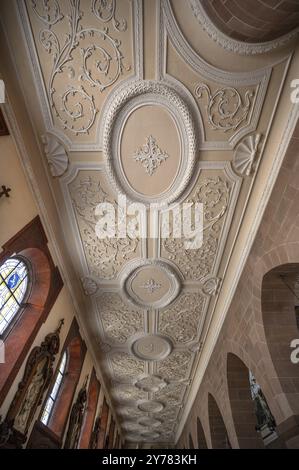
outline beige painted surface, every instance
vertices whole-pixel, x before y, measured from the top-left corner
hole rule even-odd
[[[50,248],[66,282],[65,290],[72,299],[67,305],[66,310],[77,314],[83,334],[104,387],[110,394],[115,414],[126,430],[126,416],[135,416],[138,439],[143,436],[137,422],[142,417],[136,400],[160,401],[168,405],[163,411],[163,428],[154,445],[166,440],[171,444],[177,439],[191,407],[212,352],[234,289],[242,257],[252,241],[249,235],[257,229],[261,213],[280,165],[282,157],[276,157],[290,111],[290,83],[298,74],[299,53],[292,43],[265,56],[239,57],[220,48],[199,27],[189,7],[182,8],[180,0],[170,0],[178,28],[195,54],[196,67],[189,65],[187,55],[175,45],[175,31],[167,32],[157,22],[162,14],[159,1],[129,2],[117,2],[115,19],[127,19],[126,31],[119,31],[112,19],[108,25],[111,38],[118,39],[123,61],[122,72],[117,79],[103,90],[90,85],[86,79],[82,80],[82,62],[79,47],[75,46],[72,63],[55,80],[54,108],[48,88],[53,58],[40,43],[39,34],[43,24],[29,7],[29,23],[36,47],[36,63],[41,69],[46,99],[37,86],[39,77],[30,65],[21,26],[17,21],[16,5],[4,0],[1,10],[11,54],[6,53],[0,71],[7,83],[10,102],[27,151],[21,158],[34,190],[35,205],[25,190],[23,200],[27,200],[29,212],[41,214],[50,242]],[[218,211],[217,234],[206,228],[204,249],[189,258],[179,243],[166,244],[158,239],[99,242],[94,235],[94,208],[99,202],[108,201],[116,206],[116,192],[105,169],[105,156],[99,138],[105,120],[104,107],[106,99],[119,97],[117,89],[139,73],[138,79],[154,79],[161,76],[179,90],[195,120],[195,131],[199,145],[193,176],[182,196],[182,202],[195,197],[205,198],[207,210]],[[181,156],[178,132],[171,118],[159,104],[156,96],[156,103],[141,107],[126,119],[120,139],[119,159],[131,187],[144,196],[159,194],[174,183]],[[140,362],[131,353],[131,343],[136,334],[158,334],[165,330],[170,320],[160,321],[160,312],[136,310],[123,297],[123,281],[132,260],[161,257],[175,266],[183,280],[183,293],[171,307],[179,319],[169,337],[175,349],[166,360],[154,365],[149,361]],[[96,109],[94,122],[89,126],[90,117],[87,109],[73,124],[77,128],[80,122],[89,132],[73,132],[69,127],[70,115],[65,126],[52,110],[56,107],[61,110],[60,93],[65,92],[66,83],[75,87],[80,82],[93,97]],[[221,113],[213,103],[217,92],[232,86],[239,95],[242,109],[248,97],[249,109],[246,119],[235,128],[221,129],[213,124],[214,117],[221,121]],[[53,178],[49,171],[41,137],[50,128],[45,120],[46,106],[50,109],[48,120],[54,122],[50,132],[56,133],[66,149],[69,161],[68,169],[62,177]],[[250,176],[236,174],[234,163],[237,146],[242,139],[254,133],[261,134],[255,169]],[[144,144],[149,135],[154,135],[160,148],[169,155],[151,176],[146,175],[141,164],[131,157]],[[146,395],[134,386],[141,376],[154,374],[167,380],[172,376],[176,382],[170,402],[167,387]],[[126,378],[126,394],[130,402],[128,406],[123,406],[115,383],[119,375]],[[206,282],[210,277],[222,279],[218,297],[206,292]],[[82,22],[92,30],[99,26],[86,3]],[[83,277],[92,277],[93,296],[84,295],[81,283]],[[60,42],[68,26],[64,18],[54,29]],[[106,80],[116,71],[113,64],[109,74],[103,78],[94,64],[88,65],[92,75]],[[137,18],[132,4],[142,4],[144,13]],[[201,308],[199,316],[188,317],[188,311],[196,312],[194,304]],[[137,33],[139,27],[143,28],[144,48]],[[7,215],[13,200],[2,203]],[[100,308],[103,290],[106,296],[105,310]],[[89,39],[82,38],[82,48],[88,48]],[[251,84],[250,79],[259,74],[264,77]],[[21,221],[29,213],[19,208]],[[14,225],[7,225],[7,234],[13,233]],[[61,9],[65,13],[67,2],[61,1]],[[203,86],[201,97],[196,92],[198,86]],[[21,182],[22,176],[19,169],[15,175]],[[236,100],[227,105],[231,112]],[[74,95],[69,104],[76,106]],[[103,58],[98,49],[96,59]],[[241,81],[239,71],[246,72]],[[194,291],[200,294],[194,302]],[[143,61],[138,72],[138,60]],[[180,299],[189,307],[183,308]],[[18,71],[17,78],[12,62]]]

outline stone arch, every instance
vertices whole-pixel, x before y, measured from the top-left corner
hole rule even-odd
[[[299,339],[299,312],[296,306],[299,306],[299,263],[287,263],[289,264],[280,265],[267,272],[263,277],[261,297],[262,316],[266,340],[273,365],[280,383],[281,388],[287,399],[288,403],[294,414],[299,414],[299,365],[291,361],[291,342],[295,339]]]
[[[0,265],[12,256],[20,256],[27,262],[31,272],[31,287],[30,292],[23,309],[16,323],[4,339],[5,349],[5,363],[1,364],[0,387],[0,406],[5,398],[11,386],[16,375],[30,348],[32,343],[42,324],[46,319],[63,285],[61,277],[58,270],[53,261],[47,245],[47,239],[45,234],[39,217],[36,217],[13,237],[3,246],[3,251],[0,255]]]
[[[249,378],[249,370],[245,364],[235,354],[229,353],[227,357],[227,372],[228,390],[232,414],[236,433],[240,449],[241,448],[263,448],[264,446],[262,440],[255,429],[257,422],[254,407],[254,403],[251,396]]]
[[[231,448],[226,427],[224,423],[222,415],[216,402],[213,396],[210,393],[208,396],[208,403],[209,421],[211,438],[212,448],[215,449],[226,449]]]
[[[209,19],[216,28],[227,36],[232,38],[237,41],[241,41],[247,43],[262,43],[272,41],[289,33],[293,30],[293,36],[298,29],[298,25],[299,5],[295,2],[289,2],[287,7],[279,2],[274,1],[270,2],[264,2],[260,0],[247,0],[246,5],[241,2],[227,2],[224,0],[219,0],[216,2],[207,1],[201,2],[201,7],[205,12]],[[198,8],[196,0],[193,0],[193,5]],[[196,13],[199,10],[195,9]]]
[[[189,449],[194,449],[194,445],[193,440],[190,432],[189,435]]]
[[[198,416],[197,418],[197,443],[198,449],[208,449],[205,436],[203,428],[200,420]]]

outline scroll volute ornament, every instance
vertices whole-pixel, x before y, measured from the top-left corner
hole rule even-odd
[[[65,320],[61,320],[59,326],[55,332],[47,335],[41,345],[34,347],[29,355],[22,380],[19,384],[18,389],[11,404],[5,419],[0,425],[0,447],[19,448],[26,442],[28,430],[33,419],[37,408],[42,402],[44,394],[50,383],[53,373],[53,365],[55,357],[59,350],[60,344],[59,333]]]
[[[77,397],[76,401],[73,406],[71,412],[67,434],[64,447],[66,449],[77,449],[79,440],[85,412],[86,411],[87,395],[87,389],[88,375],[83,386],[80,390]]]

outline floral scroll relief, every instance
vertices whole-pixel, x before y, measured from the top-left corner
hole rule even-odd
[[[77,219],[87,262],[91,275],[103,279],[112,279],[116,277],[122,265],[136,255],[140,241],[138,238],[114,238],[108,237],[103,239],[99,239],[96,234],[95,228],[97,221],[95,214],[95,210],[98,204],[102,202],[108,202],[114,205],[118,212],[117,202],[109,198],[98,179],[91,176],[81,176],[76,184],[72,186],[71,193],[73,205]]]
[[[135,382],[135,387],[146,392],[156,392],[162,389],[167,386],[167,382],[162,378],[158,376],[153,375],[149,375],[142,378]]]
[[[112,355],[109,359],[113,372],[115,380],[119,381],[119,382],[131,380],[139,376],[140,375],[144,374],[145,370],[145,362],[137,359],[126,353],[121,352],[117,352]]]
[[[166,380],[183,380],[187,378],[189,374],[190,365],[191,365],[192,354],[187,351],[174,351],[165,359],[157,363],[157,374],[162,377]]]
[[[118,402],[123,402],[134,401],[144,399],[147,397],[146,393],[139,389],[131,385],[119,385],[115,382],[110,390],[114,400]]]
[[[204,297],[196,293],[186,293],[188,294],[181,295],[174,305],[167,309],[160,311],[159,316],[159,332],[164,333],[173,338],[176,343],[186,343],[196,339],[204,304]]]
[[[43,1],[40,5],[35,1],[31,2],[32,9],[46,27],[40,30],[39,35],[40,43],[52,59],[52,66],[47,87],[47,91],[53,116],[58,120],[62,128],[71,132],[76,135],[88,133],[93,125],[98,111],[95,101],[96,94],[111,86],[118,80],[124,69],[122,52],[120,50],[121,42],[117,39],[112,38],[106,25],[103,29],[83,26],[84,12],[80,10],[80,0],[69,0],[69,14],[64,16],[61,12],[57,1]],[[109,0],[92,1],[92,14],[104,24],[111,20],[118,31],[126,31],[126,20],[117,21],[115,17],[115,1]],[[64,18],[68,18],[69,30],[64,39],[60,38],[58,32],[54,30],[56,25]]]
[[[243,99],[240,93],[234,87],[229,87],[218,89],[212,94],[211,90],[208,85],[201,83],[195,87],[195,95],[201,101],[205,92],[208,99],[208,103],[206,107],[208,122],[213,130],[220,130],[224,132],[233,131],[237,129],[242,123],[246,123],[248,120],[252,106],[252,102],[255,94],[254,90],[247,90]]]
[[[230,184],[225,180],[220,177],[214,178],[206,178],[200,182],[193,197],[186,201],[193,204],[198,203],[203,203],[203,243],[200,249],[186,249],[182,238],[175,238],[171,236],[162,241],[162,255],[172,261],[176,262],[179,266],[185,278],[192,280],[201,280],[207,276],[211,272],[217,254],[219,241],[222,227],[224,223],[226,213],[228,208],[230,195]],[[198,263],[197,259],[200,259],[200,263]]]
[[[127,23],[124,18],[118,19],[116,17],[116,0],[92,0],[92,11],[97,18],[105,23],[106,23],[112,20],[114,27],[119,31],[125,31],[127,28]]]
[[[51,27],[64,18],[64,15],[61,13],[59,4],[57,0],[44,0],[40,1],[36,0],[31,0],[31,5],[33,10],[39,19],[43,22],[49,27]]]
[[[123,344],[133,335],[144,330],[143,319],[143,312],[132,309],[129,309],[123,302],[118,294],[105,292],[99,299],[98,304],[99,313],[103,327],[105,336],[114,342]]]
[[[154,396],[155,401],[156,400],[160,400],[165,403],[167,403],[167,408],[176,407],[180,405],[182,401],[182,398],[186,389],[186,385],[183,383],[172,383],[163,389],[156,392]]]

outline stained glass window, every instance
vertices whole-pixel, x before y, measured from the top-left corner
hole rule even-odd
[[[56,399],[62,382],[65,371],[66,366],[67,358],[66,352],[64,352],[59,367],[55,382],[51,390],[50,394],[48,398],[42,414],[41,420],[43,424],[47,425],[54,405]]]
[[[0,267],[0,337],[5,332],[22,307],[22,302],[23,302],[28,290],[29,277],[28,269],[25,263],[22,259],[15,257],[11,257],[4,262]]]

